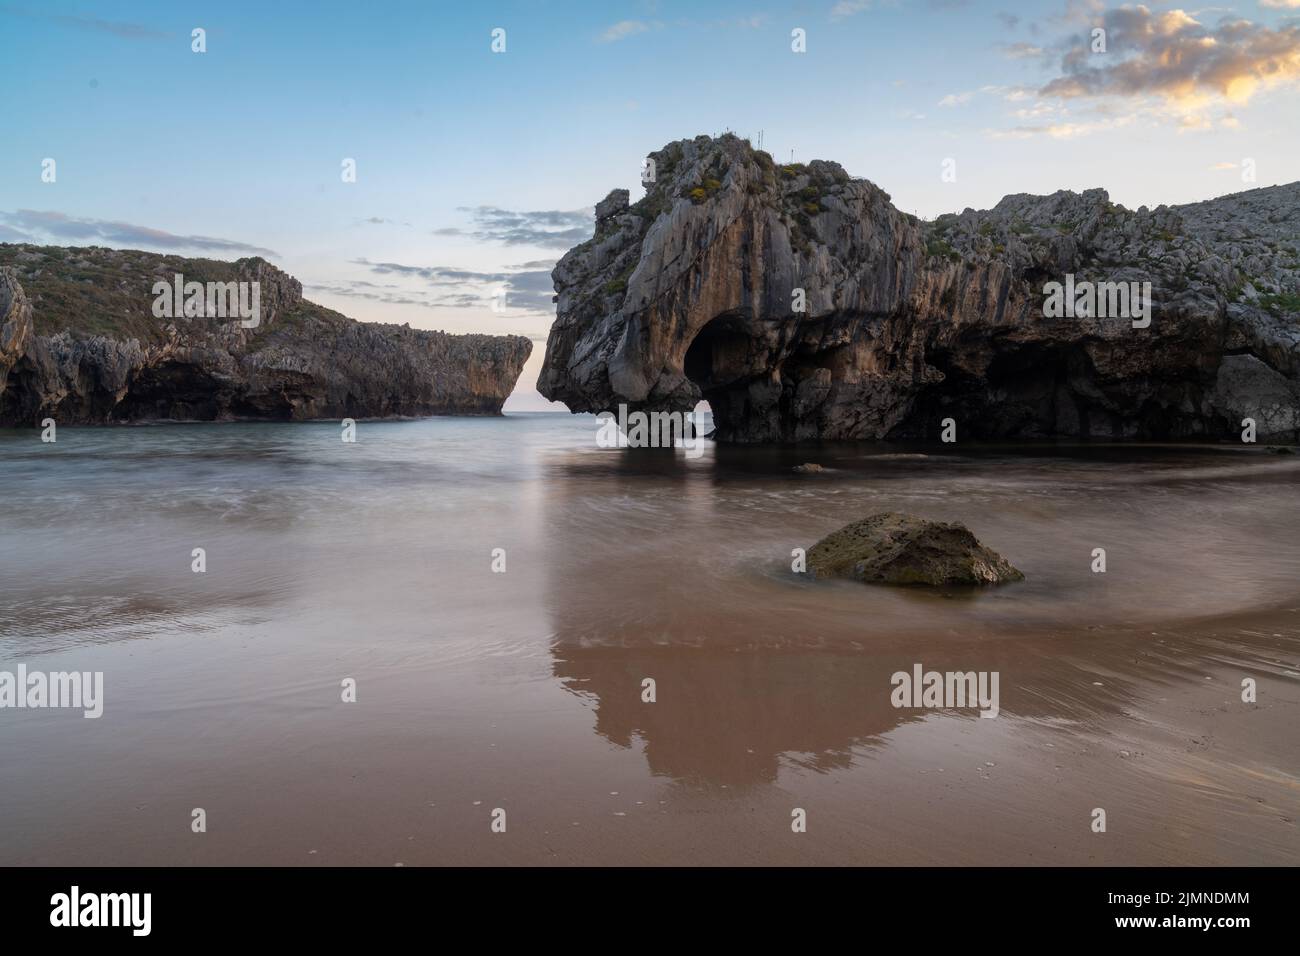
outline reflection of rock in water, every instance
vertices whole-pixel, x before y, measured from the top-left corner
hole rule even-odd
[[[808,542],[820,501],[785,495],[808,484],[787,474],[800,451],[721,448],[697,463],[668,450],[609,450],[596,454],[557,452],[546,460],[547,481],[537,519],[545,529],[545,587],[554,675],[568,690],[592,702],[597,734],[620,746],[642,748],[651,771],[693,785],[760,786],[775,782],[784,762],[821,771],[842,767],[900,725],[935,713],[892,707],[890,676],[921,663],[926,670],[1000,672],[1000,720],[1032,718],[1069,721],[1122,710],[1133,697],[1128,682],[1113,675],[1135,667],[1130,643],[1116,640],[1108,651],[1102,633],[1062,634],[1055,628],[1011,636],[975,615],[970,595],[951,600],[936,595],[791,579],[783,548]],[[1112,653],[1105,688],[1093,687],[1095,658]],[[641,681],[655,679],[657,702],[643,703]],[[926,737],[946,756],[940,721]],[[982,724],[975,707],[945,715]],[[738,483],[754,493],[735,494]],[[764,476],[782,472],[779,483]]]
[[[619,746],[632,747],[639,737],[651,771],[686,782],[742,786],[775,781],[782,754],[811,769],[827,770],[848,766],[853,746],[921,713],[894,709],[888,699],[890,669],[880,660],[822,652],[719,652],[681,647],[588,647],[568,645],[561,639],[553,643],[554,672],[570,690],[595,700],[596,731]],[[657,702],[642,702],[642,680],[654,678]]]
[[[580,464],[562,459],[549,462],[549,470],[566,478],[548,485],[543,518],[551,538],[547,565],[554,673],[570,691],[593,700],[598,734],[623,747],[642,746],[651,771],[689,783],[739,787],[775,781],[782,756],[824,771],[848,764],[853,745],[915,717],[917,713],[892,709],[889,698],[891,668],[878,658],[815,650],[792,652],[792,643],[817,641],[801,609],[791,608],[781,616],[767,613],[725,576],[703,577],[718,558],[699,543],[715,539],[714,473],[694,474],[680,453],[652,450],[611,452]],[[608,567],[602,544],[616,534],[620,567]],[[678,520],[667,523],[654,501],[671,498]],[[756,574],[743,585],[768,594],[773,583]],[[642,702],[642,680],[655,679],[656,703]]]

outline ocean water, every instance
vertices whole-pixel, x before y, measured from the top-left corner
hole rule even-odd
[[[1144,664],[1179,627],[1295,607],[1300,576],[1300,459],[1237,446],[1010,446],[843,444],[758,449],[707,445],[698,459],[679,450],[599,448],[592,416],[524,415],[359,423],[356,443],[342,443],[338,424],[190,424],[60,429],[54,445],[32,432],[0,432],[0,666],[104,672],[106,713],[98,721],[59,711],[0,711],[0,862],[692,862],[708,846],[719,860],[801,859],[800,851],[737,826],[735,798],[783,817],[790,791],[842,782],[868,788],[885,755],[912,766],[955,744],[1004,752],[1046,727],[1089,726],[1134,707]],[[1023,584],[942,594],[810,580],[791,571],[792,553],[848,522],[882,509],[962,522],[1027,574]],[[890,706],[888,674],[916,662],[1003,671],[1003,721],[923,719]],[[1287,682],[1295,660],[1279,653],[1216,648],[1206,655],[1244,660]],[[488,813],[509,811],[513,841],[490,839]],[[1109,677],[1073,683],[1070,667],[1098,670],[1104,644]],[[192,808],[206,808],[210,833],[190,833]],[[626,842],[615,828],[640,814],[647,818]],[[1171,657],[1151,680],[1182,680]],[[1291,749],[1266,759],[1294,775]],[[1106,549],[1106,574],[1091,571],[1094,548]],[[806,844],[836,859],[836,838]],[[852,830],[852,808],[837,800],[834,813]],[[828,469],[811,475],[791,471],[808,460]],[[343,681],[356,681],[356,702],[342,701]],[[196,548],[205,551],[206,571],[191,570]],[[998,861],[962,843],[970,860]],[[1165,860],[1155,845],[1140,860]]]

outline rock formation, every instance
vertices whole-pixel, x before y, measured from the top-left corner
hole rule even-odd
[[[944,418],[954,418],[961,438],[1088,437],[1138,439],[1239,439],[1243,417],[1255,419],[1259,437],[1288,442],[1300,439],[1300,183],[1261,189],[1192,205],[1132,211],[1110,202],[1104,190],[1007,196],[993,210],[962,212],[925,223],[896,209],[885,192],[830,162],[782,165],[735,136],[676,141],[651,155],[656,179],[633,206],[626,190],[615,190],[597,206],[595,236],[566,254],[552,272],[559,306],[537,388],[575,412],[629,409],[679,411],[709,400],[719,440],[745,442],[835,439],[936,438]],[[1151,283],[1150,326],[1136,329],[1129,317],[1046,317],[1045,286],[1070,276],[1078,283]]]
[[[358,322],[302,298],[301,283],[258,257],[232,263],[123,250],[0,244],[0,425],[33,426],[48,416],[60,424],[92,424],[144,420],[292,420],[462,414],[498,415],[531,350],[531,341],[521,336],[455,335],[394,325]],[[155,318],[153,283],[172,282],[176,273],[197,282],[259,282],[260,308],[257,326],[246,328],[238,317]]]
[[[807,552],[808,569],[818,577],[845,577],[869,583],[936,586],[996,584],[1023,580],[1024,575],[1004,558],[985,546],[962,524],[933,522],[911,515],[883,511],[848,525],[822,539]]]

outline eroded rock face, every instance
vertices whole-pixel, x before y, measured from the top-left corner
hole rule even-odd
[[[21,358],[32,335],[32,316],[31,307],[20,284],[11,270],[0,269],[0,384],[5,382],[10,371]]]
[[[621,189],[598,205],[595,237],[561,258],[553,273],[559,307],[537,388],[576,412],[613,410],[682,411],[707,398],[713,408],[718,440],[739,442],[937,437],[943,418],[955,418],[961,437],[1236,438],[1246,416],[1257,420],[1260,437],[1295,441],[1300,429],[1300,184],[1262,189],[1189,206],[1127,211],[1101,191],[1008,196],[992,210],[961,212],[926,224],[896,210],[886,193],[829,162],[782,166],[734,136],[678,141],[651,155],[657,176],[642,200],[629,206]],[[1130,318],[1044,317],[1044,285],[1070,274],[1079,282],[1152,282],[1150,327],[1135,329]]]
[[[1024,575],[1004,558],[984,545],[962,524],[933,522],[911,515],[893,512],[882,512],[848,525],[822,539],[807,552],[808,569],[818,577],[839,577],[880,584],[941,586],[998,584],[1023,580]]]
[[[61,424],[92,424],[144,420],[292,420],[466,414],[498,415],[532,349],[530,340],[520,336],[455,335],[388,324],[361,323],[303,299],[300,282],[259,258],[227,263],[121,250],[0,245],[0,392],[0,425],[32,426],[49,416]],[[152,282],[171,281],[176,272],[196,281],[259,281],[260,323],[246,329],[238,318],[154,318]]]

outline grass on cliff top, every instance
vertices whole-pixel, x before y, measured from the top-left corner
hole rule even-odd
[[[1300,314],[1300,294],[1283,292],[1274,294],[1264,294],[1259,297],[1259,303],[1262,308],[1276,315],[1283,316],[1290,314]]]
[[[345,326],[356,321],[334,310],[304,299],[294,308],[278,315],[273,322],[265,323],[257,327],[249,341],[249,349],[253,351],[308,334],[315,338],[323,338],[337,333]]]
[[[0,243],[0,266],[12,266],[32,306],[36,334],[47,337],[65,331],[80,339],[100,335],[120,341],[135,339],[146,345],[160,343],[167,337],[163,327],[173,322],[182,329],[187,319],[160,319],[153,317],[153,284],[161,279],[170,283],[178,272],[188,281],[223,282],[240,280],[238,263],[101,247],[60,247]],[[330,340],[359,322],[337,311],[304,299],[298,305],[251,330],[247,341],[250,352],[278,346],[294,350],[303,339]],[[422,335],[440,336],[474,350],[501,338],[487,335],[454,335],[441,331],[419,330]],[[368,326],[401,331],[404,327],[380,323],[363,323]]]
[[[213,282],[238,281],[238,267],[232,262],[99,247],[69,248],[23,244],[0,244],[0,266],[12,266],[32,306],[36,334],[47,337],[66,330],[79,338],[101,335],[121,340],[134,338],[146,343],[162,340],[165,321],[153,317],[153,284],[161,279],[170,283],[177,272],[188,281]]]

